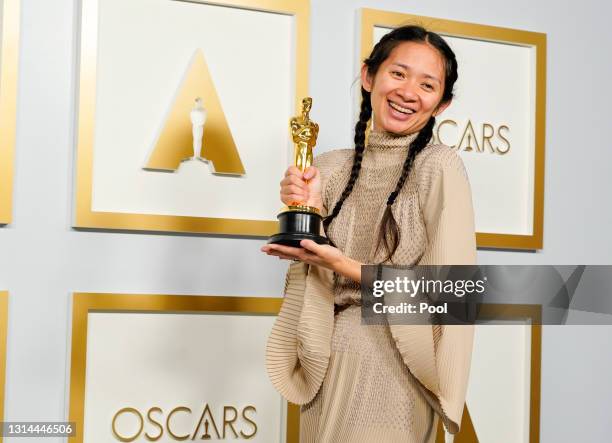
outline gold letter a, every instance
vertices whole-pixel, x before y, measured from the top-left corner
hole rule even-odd
[[[181,85],[163,128],[156,142],[145,168],[152,170],[175,171],[183,160],[193,156],[193,140],[190,113],[196,98],[201,98],[207,113],[207,117],[204,128],[201,157],[211,162],[216,174],[244,175],[245,171],[225,117],[203,54],[201,50],[197,50]]]

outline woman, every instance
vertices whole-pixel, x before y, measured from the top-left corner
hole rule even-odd
[[[292,261],[286,278],[284,302],[267,344],[267,369],[274,386],[288,401],[301,405],[300,438],[301,443],[346,442],[434,442],[439,416],[450,434],[458,432],[462,416],[473,341],[473,326],[423,326],[397,325],[361,326],[360,321],[360,292],[361,264],[388,263],[403,265],[475,264],[476,252],[471,192],[463,164],[456,152],[447,146],[430,144],[435,118],[451,103],[458,66],[453,52],[441,37],[418,26],[404,26],[384,36],[364,62],[361,73],[362,93],[361,113],[355,131],[355,149],[331,151],[317,156],[312,167],[302,173],[290,166],[281,182],[281,200],[286,203],[296,200],[320,208],[325,217],[323,227],[333,245],[320,245],[308,240],[301,241],[303,249],[267,244],[261,251]],[[366,142],[366,129],[373,113],[373,127]]]

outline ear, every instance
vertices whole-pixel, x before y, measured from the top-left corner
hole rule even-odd
[[[367,92],[371,92],[372,88],[372,80],[370,76],[367,71],[367,66],[364,64],[362,64],[361,73],[361,80],[362,86]]]
[[[452,102],[452,100],[450,100],[439,104],[435,111],[434,111],[432,115],[435,117],[436,117],[444,111]]]

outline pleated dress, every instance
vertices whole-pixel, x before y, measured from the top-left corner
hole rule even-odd
[[[464,407],[473,341],[473,326],[388,325],[362,325],[360,284],[324,268],[293,261],[286,275],[283,304],[269,337],[266,353],[267,370],[274,387],[290,402],[300,405],[300,443],[434,443],[439,418],[450,433],[458,432]],[[393,214],[400,230],[400,242],[392,263],[404,265],[476,264],[476,246],[471,192],[464,165],[456,152],[447,146],[430,144],[416,156],[410,175],[392,207]],[[384,258],[384,247],[375,252],[380,224],[388,196],[394,190],[410,145],[417,135],[399,136],[382,132],[371,132],[368,138],[359,178],[327,234],[346,256],[367,264],[380,263]],[[323,216],[332,210],[349,179],[354,151],[343,148],[315,156],[314,164],[320,171],[322,179]]]

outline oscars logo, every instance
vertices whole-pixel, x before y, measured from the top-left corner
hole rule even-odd
[[[255,406],[249,405],[239,408],[232,406],[224,405],[221,413],[214,414],[207,402],[199,415],[198,422],[187,429],[179,424],[185,423],[185,417],[179,418],[179,414],[192,416],[192,409],[185,406],[178,406],[169,411],[166,416],[163,409],[157,406],[151,407],[144,414],[134,407],[125,407],[119,410],[114,414],[111,425],[113,435],[119,442],[133,442],[144,436],[143,441],[183,441],[189,439],[220,441],[228,439],[251,439],[256,435],[258,427],[254,417],[257,411]],[[166,433],[167,437],[163,438]]]
[[[207,114],[205,109],[203,107],[201,98],[196,98],[194,107],[190,113],[190,118],[192,125],[193,147],[193,155],[192,159],[205,160],[200,156],[202,149],[202,141],[205,123]]]
[[[447,145],[459,151],[474,152],[480,153],[487,152],[492,154],[505,155],[511,150],[511,144],[509,138],[510,129],[508,125],[501,125],[497,127],[489,123],[483,122],[476,130],[470,119],[465,125],[461,124],[454,120],[450,119],[446,119],[437,124],[434,130],[434,142]]]
[[[154,171],[175,172],[183,161],[197,159],[209,164],[215,175],[245,175],[245,170],[233,138],[202,51],[197,49],[189,66],[160,133],[155,141],[153,149],[143,169]]]

